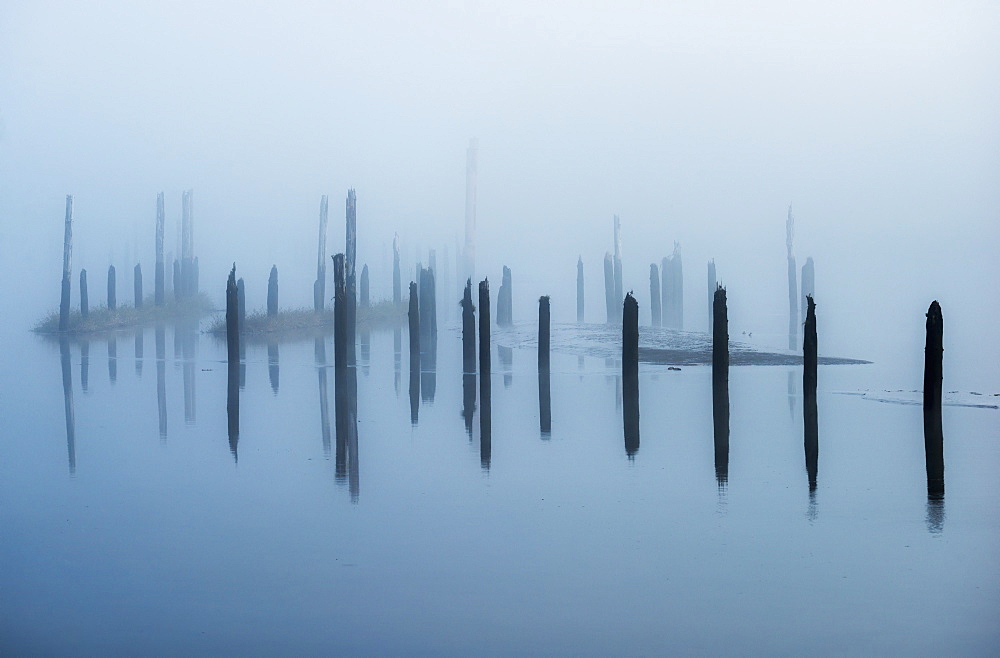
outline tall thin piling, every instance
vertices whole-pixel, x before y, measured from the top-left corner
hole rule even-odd
[[[540,430],[544,437],[551,433],[551,407],[550,384],[550,299],[548,295],[539,297],[538,345],[539,404],[540,408]]]
[[[87,285],[87,274],[86,269],[81,269],[80,274],[80,305],[81,317],[85,320],[89,315],[89,297]]]
[[[584,323],[584,279],[582,255],[578,257],[577,270],[577,323]]]
[[[945,486],[944,479],[943,434],[942,409],[943,322],[940,304],[935,300],[931,304],[926,314],[926,330],[923,402],[924,432],[928,496],[932,499],[943,499]]]
[[[345,273],[345,254],[339,253],[332,257],[334,266],[334,357],[335,367],[339,369],[345,368],[348,364],[348,356],[347,299]]]
[[[321,195],[319,223],[318,244],[317,274],[314,283],[314,311],[319,312],[325,308],[326,288],[326,243],[328,216],[328,195]]]
[[[806,315],[803,342],[803,387],[804,409],[804,449],[810,493],[814,493],[817,486],[818,456],[818,416],[817,393],[818,370],[817,341],[817,329],[814,299],[809,294],[805,299]]]
[[[107,285],[107,306],[109,310],[116,310],[117,306],[116,301],[116,271],[114,265],[110,265],[108,270]]]
[[[140,310],[143,306],[143,284],[141,266],[138,262],[134,268],[133,276],[134,300],[134,307]]]
[[[631,459],[639,449],[639,394],[638,371],[638,303],[630,291],[623,302],[622,323],[622,389],[624,434],[626,453]]]
[[[654,328],[660,327],[662,322],[661,307],[660,278],[658,266],[653,262],[650,266],[650,272],[649,276],[650,284],[651,314],[651,323]]]
[[[476,372],[476,350],[474,306],[472,301],[471,290],[471,279],[467,279],[463,297],[460,303],[462,309],[463,365],[463,372],[467,374]]]
[[[345,231],[345,268],[346,298],[347,347],[348,363],[352,365],[356,364],[357,292],[356,247],[357,240],[356,233],[356,196],[355,191],[352,187],[348,192],[345,205],[346,212]]]
[[[420,345],[420,319],[418,295],[418,287],[416,282],[410,282],[409,287],[408,314],[409,340],[409,390],[411,410],[411,423],[415,425],[418,421],[419,397]]]
[[[234,263],[227,282],[226,295],[226,326],[228,370],[227,403],[228,433],[230,447],[234,460],[238,460],[237,448],[239,433],[239,380],[240,346],[239,296],[236,275],[236,267]]]
[[[617,306],[615,302],[615,280],[613,260],[610,252],[606,252],[604,259],[604,272],[607,324],[615,324],[617,321]]]
[[[485,469],[489,468],[491,457],[491,376],[490,333],[490,304],[489,283],[487,278],[479,283],[479,359],[480,381],[480,434],[481,466]]]
[[[163,306],[165,302],[164,236],[165,222],[165,207],[164,192],[157,193],[156,206],[155,252],[154,289],[154,304],[157,306]]]
[[[271,269],[268,282],[267,297],[267,315],[274,318],[278,312],[278,272],[275,264]]]
[[[359,291],[359,304],[361,308],[366,309],[370,308],[369,289],[369,268],[367,264],[364,264],[360,278]]]
[[[66,195],[66,202],[64,228],[64,242],[63,269],[62,273],[59,330],[64,332],[69,329],[71,294],[72,234],[73,200],[72,195]]]
[[[717,285],[714,297],[712,368],[713,415],[716,479],[720,488],[726,486],[728,482],[729,445],[729,415],[728,368],[729,370],[728,319],[726,288]]]

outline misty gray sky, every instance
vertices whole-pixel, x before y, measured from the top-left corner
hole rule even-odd
[[[503,262],[515,268],[515,316],[529,317],[539,294],[552,293],[555,319],[572,318],[576,255],[583,254],[588,276],[588,320],[600,320],[600,259],[611,246],[613,213],[622,217],[626,285],[647,296],[648,264],[670,253],[674,239],[684,246],[688,326],[703,328],[704,263],[714,256],[731,295],[736,325],[780,331],[784,309],[784,217],[790,201],[797,217],[796,256],[817,258],[817,289],[832,344],[843,351],[861,336],[849,314],[895,312],[942,297],[946,316],[975,327],[976,311],[958,308],[971,281],[1000,284],[995,254],[1000,245],[1000,8],[992,2],[541,3],[240,3],[164,2],[77,3],[7,2],[0,5],[0,242],[6,273],[27,267],[41,279],[28,307],[34,316],[56,305],[60,259],[64,194],[76,195],[77,270],[138,258],[151,265],[155,192],[167,191],[168,249],[173,249],[182,188],[194,188],[203,287],[220,281],[234,259],[248,280],[278,263],[289,303],[309,304],[319,195],[331,196],[330,251],[343,248],[342,209],[347,187],[358,189],[360,259],[373,265],[373,295],[386,294],[389,282],[379,276],[394,230],[401,234],[409,260],[414,248],[453,247],[463,231],[465,147],[473,135],[479,142],[479,269],[498,281]],[[881,282],[901,299],[888,310],[872,282]]]

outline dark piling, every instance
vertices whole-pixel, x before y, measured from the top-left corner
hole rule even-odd
[[[164,251],[165,207],[164,192],[157,193],[156,205],[155,252],[154,289],[154,304],[157,306],[163,306],[165,302],[165,274]]]
[[[332,257],[334,266],[334,366],[339,369],[346,368],[348,364],[348,333],[347,296],[345,274],[345,254],[339,253]]]
[[[638,303],[630,291],[623,302],[622,321],[622,386],[624,437],[626,452],[629,458],[633,458],[639,448],[639,394],[638,371]]]
[[[926,314],[926,330],[923,402],[924,431],[928,497],[932,499],[943,499],[945,486],[944,479],[943,434],[942,412],[943,322],[940,304],[935,300],[931,304]]]
[[[416,425],[418,421],[419,397],[420,343],[420,318],[417,282],[410,282],[409,287],[408,315],[409,335],[409,391],[411,411],[411,423]]]
[[[488,469],[491,456],[491,364],[490,341],[490,296],[488,279],[484,279],[478,285],[479,299],[479,360],[480,382],[480,424],[481,458],[482,467]]]
[[[270,272],[267,291],[267,315],[274,318],[278,312],[278,272],[275,264],[273,265]]]
[[[228,376],[227,399],[228,434],[230,447],[234,460],[238,460],[237,446],[239,437],[239,376],[240,354],[240,332],[239,295],[236,277],[236,269],[235,262],[227,280],[226,297],[226,324]]]
[[[817,367],[817,330],[814,298],[810,295],[805,298],[806,316],[804,328],[803,347],[804,449],[810,494],[814,494],[817,486],[818,458],[818,420],[817,387],[818,376]]]
[[[726,486],[728,482],[729,444],[729,421],[730,417],[728,383],[729,353],[728,317],[726,291],[725,287],[717,286],[714,297],[713,320],[712,377],[714,438],[716,479],[720,488]]]
[[[584,278],[582,256],[579,256],[577,266],[577,322],[580,323],[584,322]]]
[[[64,243],[63,266],[61,285],[60,314],[59,331],[67,331],[69,327],[71,296],[72,247],[72,233],[73,199],[72,195],[67,195],[64,226]]]
[[[604,275],[606,304],[607,324],[613,324],[617,322],[617,306],[615,302],[615,279],[613,261],[611,254],[607,251],[604,258]]]
[[[491,361],[490,344],[490,308],[489,283],[487,278],[480,282],[478,287],[479,297],[479,365],[480,373],[485,376],[489,374]]]
[[[476,373],[476,350],[474,305],[473,305],[471,293],[471,279],[467,279],[463,297],[460,303],[462,309],[463,367],[463,373]]]
[[[141,265],[137,263],[134,268],[133,274],[134,302],[134,307],[140,310],[143,306],[143,285]]]
[[[539,297],[538,352],[539,403],[540,415],[540,431],[545,439],[551,434],[551,406],[550,383],[550,300],[549,296]]]
[[[80,309],[82,318],[86,319],[89,315],[89,297],[87,285],[87,273],[85,269],[81,269],[80,274]]]
[[[114,265],[110,265],[108,270],[107,285],[107,306],[109,310],[115,310],[117,306],[116,301],[116,271]]]
[[[660,327],[662,322],[661,307],[660,276],[658,267],[654,262],[650,266],[650,272],[649,276],[650,284],[651,312],[651,323],[654,328]]]

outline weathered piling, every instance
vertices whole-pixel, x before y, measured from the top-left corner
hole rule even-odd
[[[717,286],[714,297],[713,322],[712,375],[714,441],[715,447],[715,467],[717,481],[720,487],[726,486],[728,479],[729,445],[729,403],[728,380],[729,357],[728,334],[728,318],[726,290],[723,286]]]
[[[582,255],[578,257],[577,270],[577,322],[580,323],[584,322],[584,279]]]
[[[463,360],[463,373],[476,373],[476,350],[474,306],[472,301],[471,292],[471,279],[467,279],[463,297],[460,303],[462,310],[462,316]]]
[[[237,446],[239,435],[239,377],[240,355],[240,335],[241,329],[239,307],[239,294],[235,262],[227,280],[226,299],[227,373],[227,412],[229,444],[234,460],[238,460]]]
[[[539,301],[538,343],[539,408],[540,412],[540,427],[543,437],[551,434],[551,408],[550,385],[550,300],[549,296],[540,296]]]
[[[432,270],[422,267],[418,269],[419,291],[418,298],[420,326],[420,344],[422,352],[429,352],[432,343],[436,341],[436,316],[434,287],[434,275]]]
[[[673,311],[673,274],[670,257],[661,258],[660,268],[661,280],[661,323],[663,327],[670,328],[674,328]]]
[[[326,243],[328,216],[328,195],[321,195],[319,223],[318,244],[317,274],[314,283],[314,311],[319,312],[325,308],[326,288],[326,269],[327,265],[326,256]]]
[[[621,226],[619,216],[614,214],[614,252],[613,263],[614,285],[614,302],[616,311],[622,307],[624,297],[622,255],[621,244]],[[617,312],[615,315],[617,321]]]
[[[511,272],[510,268],[505,265],[502,272],[502,280],[497,301],[497,326],[512,326],[512,291]]]
[[[335,367],[339,369],[345,368],[348,364],[348,331],[347,298],[345,274],[345,254],[339,253],[332,257],[334,266],[334,359]]]
[[[134,268],[133,276],[134,300],[134,307],[140,310],[143,306],[143,285],[141,265],[137,263]]]
[[[801,277],[800,281],[801,295],[802,323],[806,322],[807,310],[807,297],[815,297],[815,281],[814,262],[812,257],[808,257],[805,264],[801,267]]]
[[[604,274],[607,324],[615,324],[617,321],[617,306],[615,302],[615,279],[613,261],[610,252],[606,252],[604,259]]]
[[[712,333],[714,322],[714,295],[718,285],[716,270],[714,259],[708,261],[707,270],[708,313],[708,321],[709,333]]]
[[[369,269],[367,264],[364,264],[360,278],[359,291],[359,304],[361,308],[366,309],[370,308],[369,289]]]
[[[81,269],[80,274],[80,305],[81,317],[85,319],[89,316],[89,297],[87,285],[87,274],[86,269]]]
[[[67,331],[69,327],[71,295],[72,229],[73,205],[73,199],[72,195],[67,195],[64,226],[64,243],[63,266],[61,285],[60,316],[59,325],[59,331]]]
[[[638,303],[630,291],[623,302],[622,323],[622,387],[624,434],[626,453],[631,459],[639,449],[639,395],[638,372]]]
[[[480,388],[480,435],[481,467],[488,470],[490,466],[491,455],[491,374],[490,333],[490,304],[489,283],[487,278],[479,283],[479,354]]]
[[[165,207],[164,192],[157,193],[156,208],[155,249],[154,292],[154,302],[155,306],[163,306],[165,302],[165,276],[164,251]]]
[[[399,243],[399,236],[395,233],[393,240],[393,304],[398,307],[402,301],[401,294],[401,279],[400,266]]]
[[[60,357],[64,402],[69,470],[71,474],[75,473],[76,462],[75,449],[75,413],[73,396],[70,351],[69,340],[65,337],[60,337]]]
[[[117,305],[116,302],[116,271],[114,265],[110,265],[108,270],[107,285],[107,306],[109,310],[116,310]]]
[[[818,376],[817,367],[818,360],[817,351],[817,330],[814,298],[810,295],[805,298],[806,316],[804,328],[803,347],[804,449],[810,493],[815,492],[817,484],[818,458],[818,420],[817,387]]]
[[[275,264],[271,269],[268,282],[267,297],[267,315],[274,318],[278,312],[278,272]]]
[[[924,433],[928,496],[933,499],[943,498],[945,486],[944,477],[943,434],[942,411],[943,321],[940,304],[935,300],[931,304],[926,314],[926,332],[923,401]]]
[[[409,391],[411,411],[411,423],[415,425],[418,421],[419,397],[420,345],[420,318],[417,282],[410,282],[409,287],[408,315],[409,337]]]
[[[786,242],[789,310],[789,349],[795,349],[797,340],[797,330],[799,318],[798,313],[798,294],[796,276],[796,262],[793,253],[794,219],[790,204],[786,222]]]
[[[650,266],[650,272],[649,276],[650,284],[651,314],[651,325],[656,328],[660,327],[662,322],[661,307],[660,276],[658,267],[654,262]]]

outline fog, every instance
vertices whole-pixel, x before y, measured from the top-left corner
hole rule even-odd
[[[576,257],[584,257],[588,322],[604,321],[602,255],[612,249],[612,216],[621,216],[625,288],[636,290],[642,324],[649,324],[648,268],[681,244],[685,270],[685,329],[707,330],[705,266],[712,257],[729,292],[731,333],[753,332],[762,346],[784,347],[787,322],[785,218],[790,203],[796,218],[795,257],[815,259],[820,353],[900,363],[899,379],[919,376],[925,308],[938,298],[945,314],[945,386],[996,386],[998,361],[996,288],[1000,282],[1000,86],[1000,10],[992,3],[768,3],[763,7],[726,3],[647,6],[643,3],[281,3],[259,8],[240,3],[6,3],[0,6],[0,270],[9,311],[3,332],[23,331],[58,304],[65,194],[75,199],[74,276],[82,267],[99,274],[112,262],[128,278],[135,262],[152,266],[156,192],[167,193],[167,252],[177,255],[181,190],[195,190],[195,241],[203,287],[221,307],[227,272],[234,261],[248,285],[248,307],[263,307],[269,268],[276,263],[281,273],[282,306],[310,306],[320,195],[331,195],[329,252],[343,251],[343,204],[349,187],[358,195],[358,262],[371,265],[373,298],[391,296],[391,237],[400,234],[405,278],[433,247],[441,264],[446,246],[454,279],[456,248],[464,238],[465,160],[470,137],[478,139],[477,276],[490,276],[496,294],[503,264],[513,268],[514,321],[533,322],[539,294],[551,295],[554,322],[575,319]],[[457,319],[458,285],[438,296]]]

